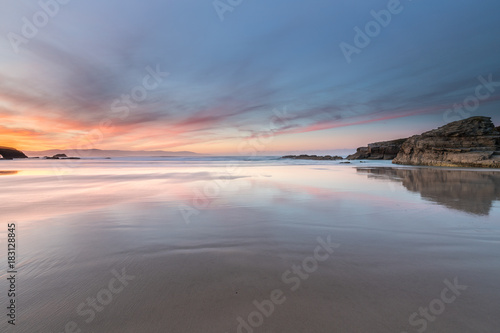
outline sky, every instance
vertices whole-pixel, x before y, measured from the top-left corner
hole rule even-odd
[[[0,145],[32,151],[50,149],[106,149],[190,151],[207,154],[269,154],[277,152],[326,152],[363,146],[371,142],[407,137],[471,116],[488,116],[500,126],[500,3],[495,0],[301,0],[160,0],[139,1],[123,0],[39,0],[3,1],[0,16]]]

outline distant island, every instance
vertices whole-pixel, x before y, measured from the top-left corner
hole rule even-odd
[[[27,151],[23,152],[15,148],[10,147],[0,146],[0,159],[8,160],[16,158],[28,158],[28,155],[33,158],[56,159],[67,159],[94,158],[125,157],[173,157],[196,156],[203,156],[205,155],[187,151],[138,151],[116,150],[84,149],[72,149],[62,150],[58,149],[39,151]],[[71,155],[69,158],[67,154]]]
[[[203,155],[188,151],[139,151],[117,150],[84,149],[66,149],[68,150],[52,149],[54,150],[34,151],[26,151],[26,154],[30,156],[36,156],[40,157],[47,156],[54,156],[62,154],[67,154],[72,156],[83,157],[92,157],[96,158],[109,157],[168,157],[173,156],[177,157],[182,156],[203,156]]]
[[[63,153],[58,153],[60,154],[56,154],[51,157],[49,156],[44,156],[44,159],[81,159],[78,157],[69,157],[65,154]]]

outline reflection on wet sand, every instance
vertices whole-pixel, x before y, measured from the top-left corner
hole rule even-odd
[[[11,175],[16,174],[19,172],[17,171],[12,170],[6,171],[1,171],[0,169],[0,176],[7,175]]]
[[[500,172],[496,171],[475,171],[428,168],[357,168],[357,172],[367,174],[369,178],[385,179],[401,183],[407,190],[420,193],[423,199],[431,201],[449,208],[458,210],[477,215],[488,215],[495,200],[500,200]]]

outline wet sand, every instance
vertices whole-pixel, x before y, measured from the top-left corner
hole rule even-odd
[[[128,167],[127,171],[90,165],[58,182],[44,172],[22,172],[2,177],[2,184],[9,192],[11,201],[4,191],[0,198],[9,203],[3,212],[1,237],[5,237],[6,222],[15,220],[19,227],[18,324],[14,330],[2,322],[0,328],[8,332],[63,332],[67,331],[100,332],[398,332],[495,332],[500,325],[497,314],[500,303],[500,290],[497,286],[500,275],[500,205],[495,193],[497,175],[493,174],[487,181],[494,191],[477,192],[477,174],[459,176],[460,188],[470,188],[474,196],[467,199],[467,192],[457,199],[456,190],[442,191],[436,201],[426,191],[436,185],[436,168],[419,168],[384,172],[377,168],[318,164],[311,165],[273,165],[245,166],[215,195],[209,197],[210,205],[198,211],[187,224],[179,210],[179,205],[193,205],[193,196],[214,181],[214,174],[223,175],[225,166],[216,164],[202,170],[197,166]],[[407,183],[412,179],[421,183],[410,191]],[[459,199],[463,205],[446,205]],[[449,283],[459,285],[455,292]],[[483,204],[489,199],[488,210]],[[328,248],[329,240],[336,245]]]

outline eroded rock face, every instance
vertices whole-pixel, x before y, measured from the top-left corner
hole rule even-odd
[[[500,168],[500,132],[494,125],[489,117],[472,117],[467,119],[450,123],[437,129],[426,132],[422,134],[411,137],[402,145],[401,150],[393,161],[396,164],[436,166],[467,167],[477,167]]]
[[[0,154],[4,159],[21,158],[28,158],[23,152],[18,150],[14,148],[12,148],[0,146]]]
[[[356,153],[351,155],[346,158],[352,160],[366,159],[375,160],[391,160],[395,158],[399,152],[403,144],[407,139],[399,139],[390,141],[378,142],[369,144],[368,147],[362,147],[358,148]]]
[[[353,160],[366,159],[371,156],[370,155],[368,147],[358,147],[356,153],[353,154],[348,156],[347,159],[349,160]]]

